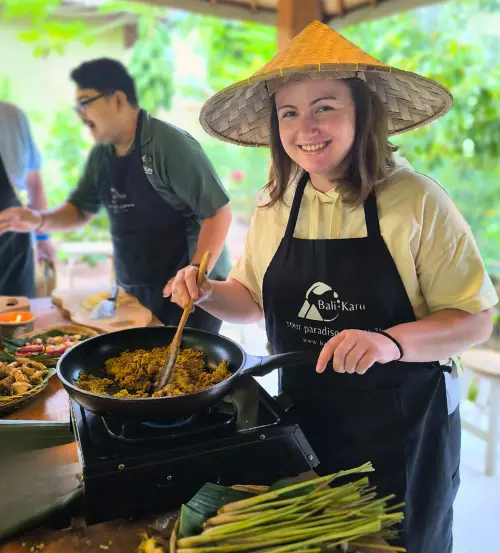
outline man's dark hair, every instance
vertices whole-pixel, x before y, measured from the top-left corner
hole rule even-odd
[[[134,80],[123,65],[119,61],[108,58],[100,58],[84,62],[71,72],[71,78],[81,89],[94,89],[100,93],[122,91],[126,96],[129,103],[134,107],[138,106]]]

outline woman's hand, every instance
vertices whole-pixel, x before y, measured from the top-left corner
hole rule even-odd
[[[317,373],[323,373],[326,366],[333,356],[333,371],[340,373],[353,373],[364,374],[375,363],[387,363],[399,359],[400,355],[399,348],[388,338],[378,333],[352,329],[343,331],[326,343],[319,356],[316,368]]]
[[[164,297],[171,297],[171,301],[179,305],[182,309],[186,308],[191,298],[193,299],[195,304],[199,303],[210,295],[211,289],[211,281],[205,277],[199,287],[197,283],[198,267],[190,265],[178,271],[175,277],[169,280],[163,291]]]

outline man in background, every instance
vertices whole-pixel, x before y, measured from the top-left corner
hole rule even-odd
[[[20,192],[26,191],[28,202],[28,207],[35,210],[47,210],[47,200],[40,171],[41,165],[41,156],[32,136],[27,118],[19,108],[9,103],[0,102],[0,211],[10,208],[21,206]],[[35,276],[33,246],[33,237],[31,233],[21,234],[8,232],[0,236],[0,295],[35,297]],[[47,233],[35,233],[37,262],[43,258],[55,262],[55,250]]]
[[[102,58],[85,62],[71,72],[71,77],[75,84],[75,110],[84,125],[88,127],[96,144],[90,153],[83,173],[76,188],[63,204],[52,210],[11,208],[0,211],[0,233],[9,231],[30,232],[68,231],[87,225],[102,207],[107,211],[114,250],[114,261],[117,283],[149,309],[163,324],[178,325],[183,310],[162,295],[165,284],[188,264],[199,265],[206,250],[212,254],[208,270],[214,280],[225,280],[231,265],[225,241],[231,221],[229,198],[216,172],[199,143],[188,133],[152,116],[139,106],[134,80],[123,65],[117,60]],[[188,322],[188,326],[217,333],[223,322],[201,309],[195,309]]]

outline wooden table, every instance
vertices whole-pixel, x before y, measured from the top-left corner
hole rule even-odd
[[[62,384],[56,376],[49,380],[47,387],[31,401],[21,408],[4,417],[7,420],[59,421],[69,423],[70,419],[69,415],[68,396],[64,390]],[[35,330],[50,326],[70,323],[64,316],[59,309],[54,306],[49,298],[38,299],[30,300],[30,310],[38,316],[35,322]]]
[[[50,379],[46,388],[25,406],[0,419],[3,435],[10,439],[6,431],[12,430],[11,434],[18,436],[21,428],[27,431],[27,447],[6,452],[5,446],[1,448],[0,463],[0,516],[10,516],[15,521],[13,513],[17,510],[31,509],[35,514],[39,506],[30,505],[30,499],[35,495],[48,505],[77,490],[80,484],[77,476],[80,469],[76,445],[73,440],[70,428],[69,398],[58,378],[54,376]],[[119,520],[87,527],[81,519],[74,520],[72,530],[51,530],[40,527],[0,546],[0,553],[25,553],[39,550],[40,544],[44,543],[43,552],[48,553],[113,552],[134,553],[141,540],[140,534],[148,531],[148,525],[154,518],[137,521]],[[59,309],[54,306],[49,298],[30,300],[31,311],[38,315],[34,328],[39,329],[50,326],[70,323]],[[34,443],[34,435],[58,442],[64,444],[46,448],[47,443],[40,445],[39,439]],[[155,320],[152,325],[160,324]]]

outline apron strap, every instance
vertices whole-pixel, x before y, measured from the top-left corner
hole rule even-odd
[[[301,203],[304,191],[310,177],[308,173],[304,173],[301,177],[298,183],[294,197],[287,225],[285,235],[286,238],[291,239],[293,236],[298,218]],[[377,204],[375,193],[371,193],[365,201],[364,204],[364,209],[367,232],[368,237],[381,236]]]
[[[372,192],[365,201],[364,204],[365,219],[368,237],[380,236],[381,234],[379,221],[377,204],[376,197],[374,192]]]
[[[136,131],[134,139],[134,150],[141,158],[141,139],[142,123],[144,110],[140,109],[138,116],[137,125]]]
[[[306,171],[300,179],[297,186],[292,205],[289,217],[285,234],[285,238],[293,238],[302,199],[306,184],[309,180],[309,175]]]

